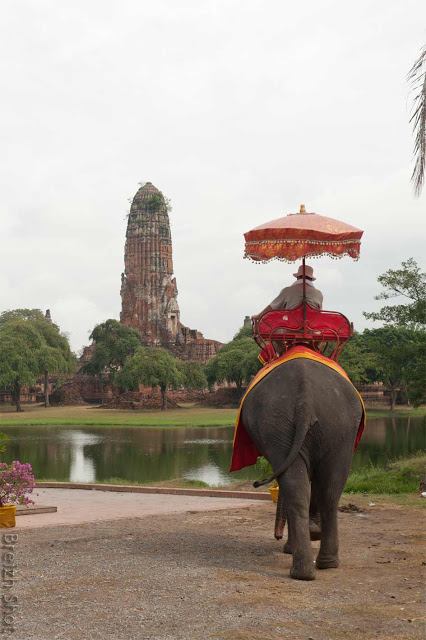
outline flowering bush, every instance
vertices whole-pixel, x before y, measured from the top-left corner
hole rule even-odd
[[[0,463],[0,508],[6,504],[16,504],[23,505],[34,504],[34,501],[28,498],[26,494],[31,494],[35,486],[34,476],[32,474],[32,467],[29,463],[22,464],[18,461],[14,461],[10,464],[4,463]]]

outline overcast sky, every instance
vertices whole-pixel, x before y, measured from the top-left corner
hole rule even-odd
[[[376,276],[412,256],[424,267],[426,194],[415,200],[410,183],[413,144],[409,120],[411,100],[405,77],[426,41],[426,3],[422,0],[360,0],[351,3],[340,0],[271,1],[235,0],[127,0],[19,1],[1,7],[0,34],[2,92],[0,127],[1,234],[0,309],[23,307],[50,308],[55,322],[70,335],[73,349],[81,349],[94,325],[110,317],[119,318],[126,221],[125,217],[139,181],[150,181],[170,199],[174,260],[182,322],[212,338],[227,342],[239,328],[245,315],[259,312],[292,278],[296,265],[277,262],[259,266],[243,259],[243,233],[269,220],[297,211],[303,202],[309,211],[334,217],[365,230],[360,260],[311,259],[326,308],[341,310],[361,329],[368,326],[361,311],[378,309]]]

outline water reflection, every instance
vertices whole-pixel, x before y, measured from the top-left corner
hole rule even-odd
[[[227,440],[211,439],[207,438],[205,439],[200,439],[186,440],[184,441],[184,445],[193,444],[228,444],[233,442],[233,439]]]
[[[407,418],[394,417],[390,418],[367,418],[367,426],[357,451],[354,456],[352,469],[358,469],[370,463],[385,465],[387,461],[425,449],[426,443],[426,418]]]
[[[97,444],[102,442],[102,437],[98,435],[90,434],[83,431],[73,431],[65,431],[60,434],[61,438],[67,441],[71,448],[70,481],[75,482],[93,482],[96,478],[96,471],[94,462],[89,456],[85,455],[84,450],[86,446]]]
[[[191,427],[171,429],[151,428],[136,428],[84,427],[71,429],[58,427],[17,426],[1,428],[10,438],[7,448],[6,459],[15,459],[31,463],[37,479],[53,479],[86,482],[116,478],[124,482],[133,481],[147,484],[182,477],[200,480],[212,485],[219,486],[236,480],[257,479],[258,473],[253,466],[232,474],[228,472],[232,450],[233,427]],[[369,418],[363,438],[353,460],[353,468],[357,469],[370,463],[385,464],[387,460],[425,448],[425,418]]]
[[[229,483],[229,474],[225,473],[216,465],[210,462],[203,465],[197,469],[191,469],[183,474],[184,478],[202,481],[211,486],[220,486]]]

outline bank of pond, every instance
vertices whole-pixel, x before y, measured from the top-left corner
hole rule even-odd
[[[255,466],[230,474],[229,467],[232,450],[233,426],[199,427],[195,426],[168,428],[155,427],[71,426],[16,425],[2,426],[0,430],[10,438],[7,444],[7,458],[31,463],[37,480],[51,480],[79,482],[103,482],[151,484],[179,479],[187,479],[211,486],[219,486],[241,481],[258,479],[259,471]],[[425,417],[397,417],[369,417],[367,428],[353,460],[352,473],[348,488],[354,491],[368,491],[371,483],[389,493],[390,461],[411,455],[425,449]],[[398,492],[412,490],[417,482],[417,474],[411,474],[412,478],[407,480],[407,473],[400,469],[402,475],[398,482]],[[377,467],[377,474],[372,473]]]

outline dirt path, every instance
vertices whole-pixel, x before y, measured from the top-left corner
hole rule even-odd
[[[281,553],[283,543],[273,540],[273,504],[261,503],[226,511],[189,513],[47,528],[20,530],[15,552],[19,563],[19,582],[14,591],[18,596],[16,640],[99,640],[189,639],[194,640],[273,640],[287,638],[294,640],[424,639],[424,614],[420,602],[424,592],[421,539],[422,513],[418,510],[385,505],[369,508],[363,513],[340,513],[341,567],[337,570],[320,571],[315,582],[299,582],[288,578],[291,557]]]

